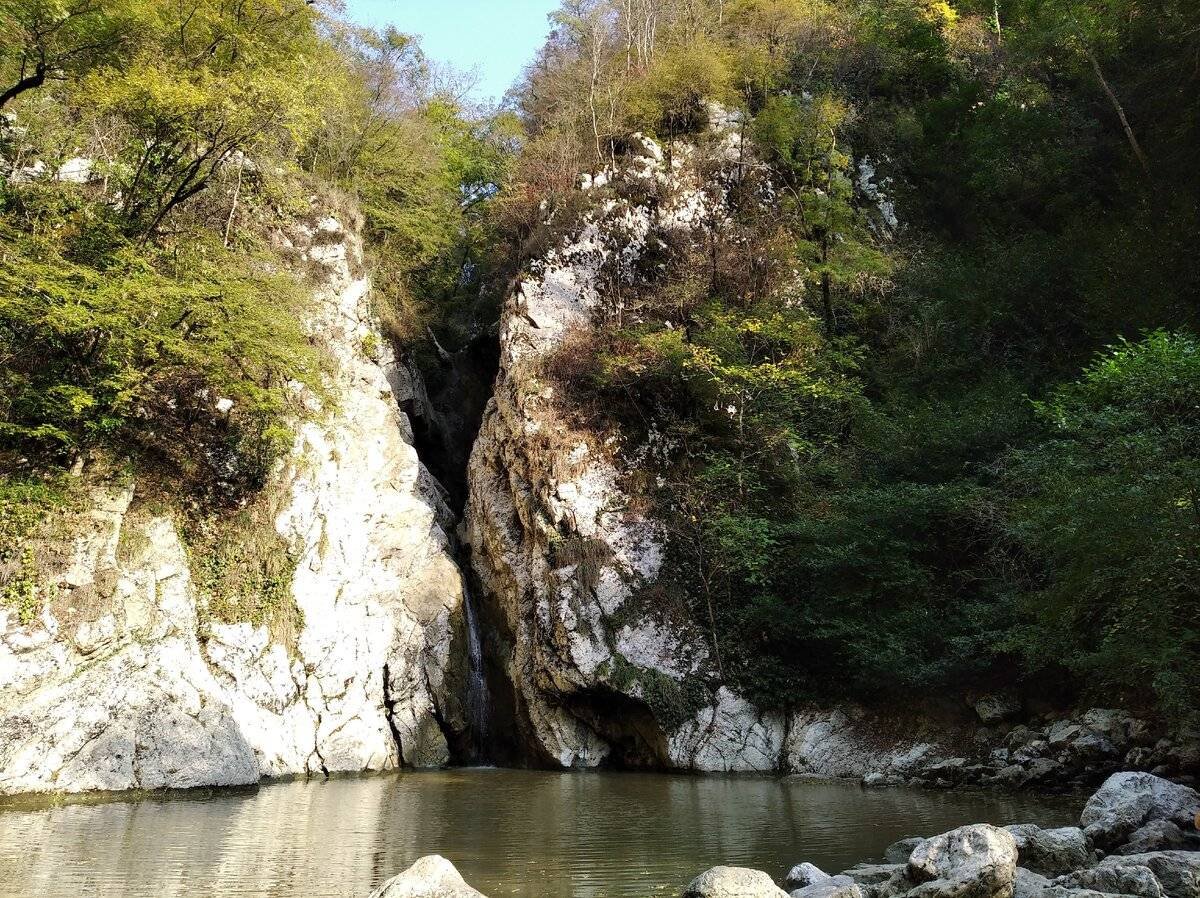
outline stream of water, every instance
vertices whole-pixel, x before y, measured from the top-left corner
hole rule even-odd
[[[475,751],[481,761],[489,760],[483,756],[483,746],[489,745],[490,715],[491,703],[487,684],[481,636],[475,608],[475,599],[469,590],[464,592],[464,613],[467,630],[468,654],[468,680],[466,701]]]
[[[451,859],[471,884],[493,898],[648,898],[678,895],[693,876],[719,863],[753,866],[780,877],[795,863],[807,859],[832,872],[880,855],[889,843],[904,836],[934,834],[968,822],[1066,824],[1076,819],[1083,799],[890,789],[866,791],[857,785],[772,778],[460,769],[448,771],[269,785],[256,789],[49,804],[24,800],[0,807],[0,894],[8,898],[173,898],[177,896],[285,898],[365,898],[373,888],[424,854],[439,853]]]

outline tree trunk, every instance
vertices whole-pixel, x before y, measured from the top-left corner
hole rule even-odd
[[[1132,151],[1148,179],[1151,174],[1148,160],[1142,149],[1130,124],[1121,103],[1105,77],[1095,54],[1090,49],[1086,51],[1088,59],[1103,90],[1113,107],[1120,121]]]
[[[21,79],[0,94],[0,108],[4,107],[7,103],[26,91],[40,87],[45,83],[47,72],[46,66],[39,64],[32,74]]]

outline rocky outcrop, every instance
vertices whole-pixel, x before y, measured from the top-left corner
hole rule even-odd
[[[500,370],[470,462],[470,496],[465,529],[496,636],[492,647],[511,683],[524,752],[539,762],[570,767],[594,767],[604,762],[724,771],[776,770],[785,738],[785,721],[778,715],[764,714],[727,689],[711,690],[713,664],[707,638],[688,619],[641,600],[661,573],[667,534],[631,500],[623,485],[630,458],[653,448],[626,445],[623,436],[575,425],[544,376],[546,363],[573,337],[611,309],[613,297],[605,285],[633,284],[642,255],[665,240],[687,240],[725,200],[720,178],[698,187],[689,167],[690,150],[677,148],[670,162],[656,143],[643,139],[638,153],[619,171],[587,179],[585,194],[593,204],[580,225],[534,268],[509,298],[502,320]]]
[[[453,523],[436,484],[415,455],[408,423],[398,406],[413,385],[377,339],[358,237],[328,216],[292,229],[280,249],[315,272],[318,282],[311,328],[332,362],[326,404],[300,425],[293,452],[269,486],[279,510],[273,525],[295,565],[291,595],[303,627],[282,637],[264,626],[220,623],[209,615],[171,511],[139,502],[138,484],[119,478],[95,484],[88,499],[37,541],[45,602],[29,623],[0,608],[0,792],[108,790],[254,783],[262,777],[439,765],[450,760],[445,730],[463,726],[459,699],[463,586],[446,531]]]
[[[722,683],[710,633],[671,594],[669,536],[644,497],[656,464],[670,458],[670,441],[649,426],[637,437],[590,417],[563,393],[575,355],[596,351],[590,340],[601,322],[639,323],[636,297],[661,267],[662,255],[725,226],[729,191],[745,166],[736,129],[719,114],[717,130],[701,148],[676,143],[670,156],[651,140],[632,138],[630,153],[618,166],[584,178],[561,238],[530,269],[509,296],[501,318],[499,372],[468,467],[469,499],[464,529],[492,636],[488,654],[510,684],[520,754],[535,763],[574,768],[607,764],[719,771],[785,771],[802,775],[859,778],[869,785],[922,784],[946,789],[974,783],[1008,789],[1056,789],[1097,782],[1114,770],[1132,766],[1164,773],[1184,772],[1190,754],[1155,728],[1117,710],[1091,710],[1055,717],[1030,715],[1018,697],[1002,693],[977,696],[946,714],[925,704],[881,710],[845,707],[800,709],[787,717],[757,708]]]
[[[1160,821],[1193,828],[1200,812],[1200,792],[1146,773],[1123,772],[1112,775],[1088,801],[1081,816],[1081,824],[1090,839],[1099,847],[1106,851],[1115,849],[1148,824]]]
[[[468,885],[451,862],[438,855],[431,855],[420,859],[402,873],[384,883],[381,887],[371,894],[370,898],[487,898],[482,894]]]

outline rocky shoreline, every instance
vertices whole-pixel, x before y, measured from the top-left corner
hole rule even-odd
[[[701,874],[682,892],[682,898],[1106,898],[1111,895],[1144,898],[1200,898],[1200,794],[1188,786],[1143,772],[1127,771],[1111,775],[1085,805],[1077,827],[1043,829],[1032,823],[1002,827],[975,823],[939,835],[904,839],[889,846],[881,862],[865,862],[833,876],[806,862],[798,863],[779,885],[765,872],[742,867],[716,866]],[[381,886],[370,898],[486,898],[467,883],[448,860],[430,855]]]

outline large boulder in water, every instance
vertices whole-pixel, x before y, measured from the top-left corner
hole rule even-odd
[[[1031,871],[1049,877],[1059,876],[1087,866],[1093,859],[1086,833],[1076,827],[1067,827],[1047,830],[1031,824],[1021,824],[1004,827],[1014,838],[1018,852],[1018,865]]]
[[[932,897],[943,898],[1012,898],[1015,873],[1017,866],[1017,846],[1013,835],[1004,829],[985,824],[977,824],[963,827],[925,841],[914,850],[907,865],[907,877],[918,885],[907,893],[914,898]]]
[[[1137,772],[1124,772],[1112,775],[1088,801],[1081,815],[1081,826],[1098,847],[1110,851],[1122,844],[1137,830],[1153,820],[1166,820],[1186,829],[1193,826],[1196,816],[1200,811],[1200,792],[1147,773]]]
[[[818,883],[831,880],[831,876],[809,862],[803,862],[794,866],[785,877],[784,884],[785,889],[792,890],[799,890]]]
[[[466,883],[451,862],[440,856],[432,855],[420,859],[404,872],[386,882],[372,894],[369,898],[487,898]]]
[[[778,887],[768,874],[761,871],[740,867],[718,866],[707,871],[692,881],[683,894],[683,898],[789,898],[788,893]]]

